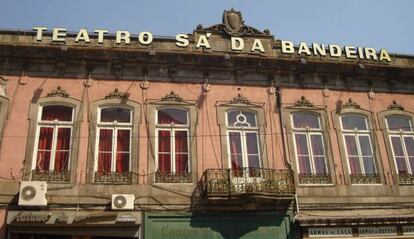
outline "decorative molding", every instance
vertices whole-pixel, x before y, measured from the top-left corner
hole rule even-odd
[[[388,110],[397,110],[404,111],[404,107],[396,102],[394,99],[392,103],[388,108]]]
[[[118,88],[115,88],[114,91],[110,92],[109,94],[105,96],[105,99],[111,99],[116,98],[120,99],[127,98],[128,94],[124,92],[120,92]]]
[[[183,100],[184,99],[173,91],[170,92],[170,93],[161,98],[161,101],[173,101],[182,102]]]
[[[253,35],[265,35],[267,36],[271,34],[269,30],[260,31],[250,26],[245,25],[240,11],[237,11],[232,8],[231,10],[226,10],[223,12],[222,23],[218,24],[205,28],[200,24],[197,26],[197,30],[203,31],[214,32],[225,34],[232,36]]]
[[[250,102],[246,97],[239,93],[239,94],[230,101],[230,103],[234,104],[238,103],[243,104],[250,104]]]
[[[56,90],[52,90],[51,92],[47,94],[47,97],[52,97],[56,96],[65,97],[65,98],[69,97],[69,93],[63,89],[59,86],[58,85]]]
[[[314,106],[312,102],[307,99],[306,98],[305,96],[301,96],[301,98],[297,101],[295,102],[295,106],[302,107],[312,107]]]
[[[342,105],[343,110],[344,108],[348,108],[359,109],[361,108],[360,105],[354,102],[353,102],[351,98],[349,98],[347,102]]]

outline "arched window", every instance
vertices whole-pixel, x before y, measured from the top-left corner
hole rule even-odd
[[[349,170],[351,177],[351,182],[353,176],[365,175],[377,175],[377,170],[373,150],[373,145],[371,137],[371,131],[369,127],[368,118],[362,114],[351,113],[347,114],[340,115],[340,120],[346,155],[348,163]]]
[[[39,112],[37,123],[35,146],[35,151],[33,155],[34,159],[32,168],[35,172],[35,174],[46,172],[54,172],[59,173],[68,171],[70,166],[70,156],[72,140],[73,120],[74,111],[72,107],[61,105],[49,105],[45,106],[41,106]]]
[[[391,147],[394,160],[398,174],[403,175],[413,175],[414,169],[414,133],[413,124],[411,118],[406,116],[398,115],[390,115],[386,117],[386,124]]]
[[[327,168],[325,146],[321,122],[319,114],[306,112],[296,112],[291,115],[293,136],[295,148],[295,153],[298,165],[299,174],[304,176],[309,175],[327,175],[328,171]]]
[[[189,124],[188,111],[174,108],[163,108],[156,110],[156,135],[157,171],[158,173],[157,178],[157,182],[169,182],[168,178],[187,178],[191,168],[190,166],[189,139]],[[161,179],[165,177],[165,180]]]
[[[130,109],[114,106],[109,107],[104,107],[98,108],[97,126],[96,137],[97,137],[95,149],[96,149],[95,157],[95,181],[103,182],[102,178],[103,178],[109,175],[129,175],[131,168],[131,138],[133,125],[132,120],[132,113]]]
[[[259,144],[259,129],[257,125],[257,118],[255,113],[238,110],[231,110],[226,113],[226,126],[228,146],[230,168],[232,168],[236,176],[242,176],[243,172],[247,168],[252,170],[249,170],[249,177],[253,173],[253,169],[262,167],[262,161]]]

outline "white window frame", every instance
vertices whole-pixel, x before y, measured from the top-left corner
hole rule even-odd
[[[56,152],[58,132],[60,128],[68,128],[71,130],[70,137],[70,141],[69,145],[68,154],[67,170],[70,170],[72,142],[73,128],[74,123],[73,122],[75,112],[73,107],[68,106],[64,105],[55,104],[51,105],[44,105],[39,107],[37,118],[37,123],[35,137],[34,152],[32,160],[32,170],[35,170],[38,162],[38,157],[37,159],[39,149],[38,148],[40,132],[40,128],[53,128],[52,145],[50,153],[50,157],[49,170],[50,172],[54,171],[55,163]],[[43,120],[41,119],[43,111],[43,108],[49,106],[61,106],[68,107],[72,109],[72,116],[71,121],[59,121],[56,119],[52,121]]]
[[[116,162],[117,144],[118,130],[130,130],[129,147],[129,172],[131,172],[132,137],[133,121],[133,112],[131,109],[119,106],[104,106],[98,108],[97,117],[96,134],[95,147],[94,168],[94,172],[97,172],[98,168],[99,149],[100,131],[102,129],[108,129],[112,130],[112,144],[111,165],[111,173],[116,172]],[[101,111],[106,108],[120,108],[124,109],[129,110],[130,114],[130,123],[123,123],[115,121],[113,122],[101,122]]]
[[[321,119],[320,115],[315,113],[299,112],[293,112],[290,117],[292,128],[293,133],[294,151],[297,163],[297,172],[301,173],[300,171],[300,167],[299,156],[297,152],[296,134],[300,134],[305,135],[306,139],[310,162],[310,164],[311,170],[310,175],[315,175],[316,173],[315,166],[314,157],[319,157],[323,156],[324,158],[325,170],[324,175],[328,175],[327,154],[325,146],[323,131],[323,130],[321,126]],[[319,128],[296,128],[294,124],[293,118],[294,114],[308,114],[317,115]],[[311,136],[314,135],[320,135],[322,142],[322,146],[324,151],[324,155],[314,155],[311,142]]]
[[[155,109],[155,165],[158,172],[159,168],[158,166],[159,160],[159,152],[158,148],[159,140],[159,131],[170,131],[170,150],[171,148],[170,154],[171,154],[170,158],[171,162],[170,163],[171,167],[170,172],[173,173],[177,173],[175,168],[176,162],[175,154],[176,156],[175,147],[175,132],[181,131],[187,132],[187,144],[188,154],[187,152],[188,157],[187,172],[191,172],[191,161],[190,136],[189,111],[185,109],[179,108],[169,107],[163,108]],[[186,124],[158,124],[158,110],[166,110],[168,109],[180,110],[186,112]]]
[[[393,145],[391,138],[393,137],[397,137],[400,139],[403,150],[405,162],[410,175],[411,174],[412,176],[414,173],[410,163],[406,145],[405,144],[404,138],[413,138],[414,141],[414,130],[413,125],[412,118],[404,115],[393,114],[385,117],[386,129],[387,127],[388,134],[388,138],[393,157],[394,162],[397,175],[399,172],[396,158]],[[409,119],[409,120],[411,131],[395,130],[390,130],[388,123],[388,118],[391,117],[403,117]]]
[[[348,153],[346,140],[345,137],[348,136],[353,136],[355,139],[357,150],[358,155],[352,156],[353,157],[358,157],[359,164],[361,169],[361,175],[366,175],[364,163],[360,145],[359,136],[368,136],[369,144],[371,148],[372,155],[372,159],[374,166],[375,171],[374,174],[378,174],[378,169],[376,163],[376,159],[371,137],[370,125],[368,122],[368,117],[364,115],[352,113],[352,115],[356,115],[364,118],[365,124],[367,130],[359,130],[356,128],[352,130],[348,129],[344,129],[342,121],[342,117],[347,115],[348,114],[341,115],[339,118],[340,123],[342,132],[342,136],[346,158],[348,169],[349,174],[352,174],[350,166],[349,157]]]
[[[251,132],[256,133],[256,139],[258,151],[259,168],[261,168],[263,164],[262,159],[262,157],[260,147],[261,144],[259,136],[259,128],[257,125],[257,114],[254,112],[240,110],[236,110],[232,109],[233,110],[229,110],[225,113],[226,131],[226,135],[228,155],[228,166],[231,170],[232,167],[231,162],[230,134],[228,133],[233,132],[240,133],[241,142],[242,158],[243,167],[241,168],[249,168],[248,158],[249,154],[247,152],[247,144],[246,133],[247,133]],[[256,126],[252,127],[253,126],[232,126],[228,124],[228,114],[231,112],[235,112],[233,111],[238,111],[241,113],[245,112],[252,113],[256,116],[255,117]]]

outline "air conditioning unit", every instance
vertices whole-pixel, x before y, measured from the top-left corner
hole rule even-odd
[[[47,192],[47,182],[39,181],[23,181],[21,182],[20,191],[18,205],[21,206],[46,206],[47,204],[46,194]]]
[[[133,210],[134,208],[135,195],[133,194],[112,194],[112,202],[111,206],[112,210]]]

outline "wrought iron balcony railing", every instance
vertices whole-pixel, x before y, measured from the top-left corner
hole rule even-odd
[[[332,180],[331,175],[327,174],[300,174],[298,175],[299,183],[302,184],[331,184],[332,182]]]
[[[379,174],[350,174],[351,183],[354,184],[380,184],[381,182],[381,180]]]
[[[155,175],[155,182],[158,183],[191,183],[193,182],[192,177],[192,173],[188,172],[163,172],[157,171]]]
[[[99,184],[131,184],[132,182],[132,173],[130,172],[95,172],[94,183]]]
[[[231,196],[247,194],[261,194],[273,196],[291,196],[295,193],[295,189],[292,172],[288,170],[282,170],[259,168],[244,168],[239,170],[229,169],[209,169],[204,173],[202,181],[204,193],[209,197],[230,195]]]
[[[70,180],[70,175],[71,177],[70,171],[59,171],[61,172],[55,171],[46,171],[32,170],[32,175],[31,180],[34,181],[46,181],[52,183],[68,183]]]
[[[410,185],[414,184],[414,175],[412,174],[398,174],[399,180],[399,184],[402,185]]]

